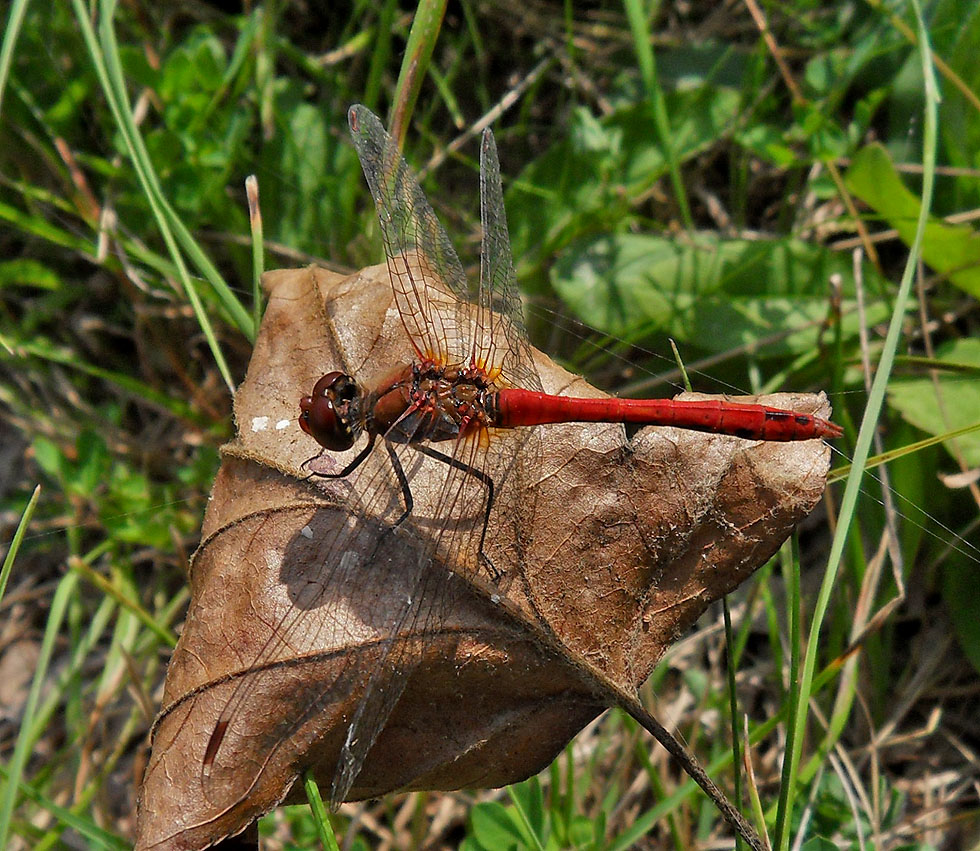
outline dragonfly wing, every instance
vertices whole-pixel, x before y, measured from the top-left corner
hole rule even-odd
[[[376,116],[361,104],[349,109],[349,121],[352,139],[376,205],[396,304],[407,332],[420,358],[432,358],[444,364],[459,364],[469,356],[471,348],[469,323],[460,324],[457,309],[460,300],[471,300],[465,275],[449,236],[436,217],[413,172],[399,152],[397,145]]]
[[[456,465],[421,455],[412,443],[387,444],[399,467],[383,451],[377,451],[353,475],[353,492],[347,504],[325,504],[288,549],[307,565],[301,572],[284,557],[277,591],[282,597],[277,615],[264,608],[266,597],[253,601],[255,623],[268,626],[268,640],[242,663],[241,670],[222,676],[209,692],[219,698],[221,706],[202,765],[202,790],[215,809],[229,809],[246,800],[264,772],[302,765],[303,755],[311,749],[337,757],[330,797],[335,806],[347,798],[353,786],[359,798],[373,789],[358,789],[358,775],[401,698],[409,680],[428,652],[452,653],[451,649],[434,651],[432,643],[458,641],[459,629],[444,626],[455,622],[458,594],[465,593],[466,577],[487,569],[479,555],[489,493],[485,479],[492,476],[496,489],[487,550],[494,567],[508,580],[518,560],[514,553],[522,544],[520,503],[510,473],[529,430],[507,430],[491,441],[476,436],[439,445]],[[411,494],[413,511],[404,519],[406,499],[397,469],[402,469]],[[334,482],[323,480],[318,486],[332,503]],[[269,720],[270,705],[288,705],[290,709]],[[260,530],[253,536],[263,554],[269,549]],[[324,737],[333,737],[334,747],[323,746]]]
[[[482,135],[480,179],[482,238],[480,283],[478,301],[483,333],[476,336],[477,356],[486,363],[501,368],[503,381],[512,386],[535,390],[541,390],[540,380],[535,368],[524,322],[521,300],[516,278],[506,218],[497,150],[492,132],[488,127]]]
[[[220,709],[202,761],[201,784],[206,799],[218,809],[232,808],[246,799],[264,771],[284,771],[344,717],[355,716],[362,694],[369,693],[380,666],[394,672],[386,686],[395,703],[406,676],[392,647],[413,616],[405,600],[418,599],[416,575],[431,561],[432,548],[423,541],[395,537],[391,528],[405,510],[400,484],[385,453],[374,452],[355,473],[345,505],[335,480],[323,480],[318,488],[324,499],[300,533],[281,543],[274,537],[291,525],[285,516],[256,517],[252,531],[243,523],[215,534],[239,534],[248,548],[237,557],[245,561],[279,559],[279,575],[270,579],[268,592],[248,602],[253,624],[247,631],[259,636],[255,651],[244,651],[240,670],[225,673],[205,690]],[[303,517],[309,516],[309,504],[295,508]],[[268,707],[286,705],[290,710],[277,713]]]
[[[478,434],[439,444],[449,463],[419,453],[411,440],[411,424],[401,421],[399,443],[384,441],[389,453],[375,452],[343,483],[350,496],[337,500],[337,482],[321,480],[319,487],[332,505],[322,510],[331,520],[309,545],[322,569],[311,571],[290,596],[295,604],[276,617],[261,617],[270,627],[268,640],[237,676],[226,677],[224,702],[208,746],[202,771],[205,793],[213,803],[230,807],[246,796],[266,766],[301,752],[303,743],[325,733],[320,717],[339,714],[342,739],[330,797],[335,805],[346,798],[429,645],[435,626],[451,614],[465,578],[492,567],[503,584],[519,570],[527,540],[526,443],[534,434],[527,429]],[[479,349],[489,366],[501,365],[510,381],[521,378],[524,386],[539,386],[524,334],[502,203],[499,169],[491,135],[484,157],[484,292],[470,294],[458,258],[415,178],[378,119],[362,106],[350,110],[352,138],[378,210],[394,294],[406,330],[419,354],[459,364],[475,356],[479,321],[459,303],[475,304],[492,338],[499,334],[500,348]],[[254,739],[248,709],[253,703],[253,672],[293,666],[311,656],[336,662],[316,685],[293,684],[295,710],[264,735],[267,745],[260,761],[241,765],[241,743]],[[312,636],[305,613],[312,608],[323,615]],[[481,551],[482,537],[488,527],[492,534]],[[491,486],[494,497],[488,521]]]
[[[506,440],[490,442],[471,436],[448,445],[446,455],[450,462],[422,454],[411,444],[386,444],[394,468],[404,470],[414,509],[393,536],[420,542],[418,554],[406,578],[403,564],[401,576],[391,578],[412,588],[397,618],[389,624],[390,634],[370,676],[363,683],[360,701],[347,731],[330,797],[335,806],[346,798],[374,744],[403,693],[407,683],[438,634],[444,642],[457,632],[448,625],[454,622],[457,597],[464,587],[459,578],[487,570],[480,553],[490,494],[484,470],[493,469],[508,487],[496,489],[491,523],[511,522],[513,530],[515,502],[505,470],[494,469],[503,457],[512,466],[515,446]],[[515,563],[510,552],[518,535],[491,524],[497,534],[487,549],[499,554],[501,572]],[[499,520],[501,512],[509,515],[508,521]],[[513,433],[515,440],[523,441],[523,436]]]

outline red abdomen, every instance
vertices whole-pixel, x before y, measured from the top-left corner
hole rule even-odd
[[[669,425],[696,430],[762,440],[785,441],[840,437],[843,432],[839,426],[816,416],[755,404],[747,404],[717,400],[639,400],[614,398],[572,398],[518,389],[505,389],[496,393],[494,426],[512,427],[567,422],[602,422],[650,425]]]

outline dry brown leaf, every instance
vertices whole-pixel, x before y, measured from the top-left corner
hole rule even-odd
[[[249,371],[236,397],[237,439],[226,448],[191,573],[192,601],[183,633],[172,659],[139,804],[137,849],[199,849],[234,834],[287,797],[296,778],[310,767],[329,789],[350,722],[370,681],[380,695],[390,685],[397,704],[366,759],[348,798],[357,800],[399,790],[498,786],[525,778],[547,765],[579,729],[606,706],[599,680],[629,692],[645,680],[670,643],[714,601],[734,588],[769,558],[822,494],[830,451],[823,442],[765,443],[666,428],[644,428],[629,442],[619,425],[544,426],[532,474],[508,510],[534,511],[528,530],[493,525],[486,550],[503,576],[496,585],[470,564],[429,563],[418,577],[415,554],[426,533],[426,518],[438,499],[426,458],[412,480],[417,534],[382,537],[378,522],[350,519],[343,506],[384,467],[385,453],[344,480],[310,480],[303,465],[319,448],[296,425],[298,399],[329,369],[348,369],[366,385],[413,356],[393,305],[386,268],[381,265],[345,278],[318,268],[270,272],[263,281],[271,295]],[[583,396],[598,392],[536,353],[545,390]],[[823,397],[779,393],[763,403],[826,416]],[[325,551],[340,529],[358,528],[347,553],[325,578]],[[408,596],[426,599],[397,630],[397,652],[385,657],[394,612],[405,611]],[[213,771],[202,768],[217,720],[232,715]],[[403,693],[399,675],[376,676],[396,659],[408,680]]]

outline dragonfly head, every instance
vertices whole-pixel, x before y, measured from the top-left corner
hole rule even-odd
[[[303,431],[312,437],[322,446],[331,451],[343,451],[352,447],[360,431],[357,415],[361,393],[357,383],[349,376],[337,370],[326,374],[317,381],[310,396],[303,397],[300,401],[299,425]]]

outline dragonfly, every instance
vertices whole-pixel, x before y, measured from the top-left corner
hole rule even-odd
[[[353,105],[348,114],[352,140],[377,209],[394,304],[411,356],[364,383],[346,370],[329,370],[300,401],[298,425],[322,450],[308,462],[310,486],[328,489],[341,480],[351,483],[344,497],[348,517],[331,529],[319,546],[324,569],[306,600],[326,613],[355,608],[348,597],[360,571],[371,571],[402,590],[402,605],[375,618],[373,654],[354,668],[343,668],[343,692],[361,695],[346,724],[330,795],[334,806],[347,799],[353,787],[364,798],[371,786],[359,776],[366,757],[398,702],[417,662],[420,647],[408,637],[426,635],[428,624],[452,607],[455,583],[431,568],[438,563],[466,579],[479,575],[503,593],[517,574],[533,530],[533,482],[540,449],[540,425],[593,422],[672,426],[756,440],[793,441],[837,438],[843,431],[831,421],[809,414],[760,405],[714,400],[576,398],[544,392],[524,323],[505,215],[499,163],[493,134],[488,128],[482,135],[480,165],[482,242],[479,280],[468,281],[449,237],[426,198],[417,179],[379,119],[364,106]],[[202,772],[205,788],[220,792],[208,779],[222,772],[226,737],[246,708],[244,679],[227,699],[207,743]],[[327,687],[282,724],[280,741],[294,734],[336,696]],[[261,667],[291,643],[289,614],[274,629],[276,637],[256,666]],[[338,621],[323,627],[341,634],[346,627]]]

